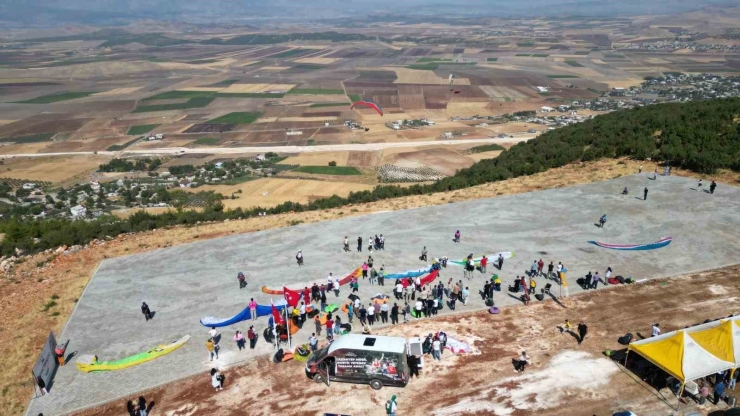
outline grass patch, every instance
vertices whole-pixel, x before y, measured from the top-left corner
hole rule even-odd
[[[616,59],[624,59],[625,57],[624,55],[618,54],[605,54],[605,58]]]
[[[342,89],[309,89],[293,88],[286,94],[291,95],[342,95],[346,92]]]
[[[71,100],[77,99],[89,96],[96,92],[81,91],[79,92],[65,92],[54,94],[46,95],[23,101],[18,102],[16,103],[23,104],[41,104],[52,103]]]
[[[235,185],[246,182],[258,179],[260,178],[260,176],[247,175],[243,176],[237,177],[220,182],[221,184],[226,185]]]
[[[517,43],[517,46],[520,47],[534,47],[535,45],[535,43],[533,42],[520,42],[522,43]]]
[[[572,60],[566,60],[565,63],[570,66],[575,67],[583,67],[585,66],[581,64],[576,61]]]
[[[306,53],[307,52],[312,51],[309,49],[305,49],[297,48],[295,49],[290,50],[267,56],[270,58],[285,58],[294,56]]]
[[[432,62],[424,64],[413,64],[405,67],[409,69],[424,70],[436,70],[441,65],[461,65],[465,66],[472,65],[476,65],[478,62]]]
[[[202,137],[188,144],[188,145],[195,146],[207,146],[216,145],[221,140],[220,138],[206,137]]]
[[[577,55],[589,55],[590,53],[590,51],[578,51],[573,54]]]
[[[360,95],[354,94],[348,94],[348,96],[350,99],[352,103],[362,100],[362,98]]]
[[[43,307],[42,312],[45,312],[54,307],[57,306],[57,302],[53,300],[50,300],[50,301],[44,304]]]
[[[517,57],[529,57],[533,55],[530,54],[520,53],[515,55]]]
[[[311,174],[338,175],[359,175],[362,173],[354,167],[342,166],[301,166],[293,170],[295,172],[299,172]]]
[[[137,138],[120,145],[112,145],[110,146],[105,150],[110,151],[121,151],[139,141],[139,138]]]
[[[0,143],[10,143],[10,142],[19,144],[32,143],[36,143],[46,141],[52,138],[55,133],[44,133],[40,134],[30,135],[16,137],[4,138],[0,138]]]
[[[540,58],[545,58],[549,56],[549,54],[534,54],[530,56]]]
[[[161,111],[176,110],[192,108],[200,108],[205,107],[211,103],[215,98],[213,97],[195,97],[190,99],[186,102],[177,104],[170,104],[154,105],[137,107],[133,112],[134,113],[152,112]]]
[[[226,87],[230,86],[239,81],[239,79],[228,79],[206,86],[209,87]]]
[[[208,121],[204,124],[250,124],[259,118],[262,114],[261,112],[233,112],[222,116]]]
[[[203,59],[190,61],[184,62],[187,64],[194,64],[192,65],[205,64],[214,63],[219,61],[219,59],[214,59],[210,58],[212,59]]]
[[[495,62],[499,59],[497,58],[487,58],[487,62]]]
[[[307,63],[303,63],[293,66],[293,68],[300,69],[311,70],[315,70],[324,68],[324,65],[315,64]]]
[[[311,108],[332,107],[341,106],[346,106],[350,104],[348,103],[344,103],[338,102],[336,103],[319,103],[311,104],[310,107]]]
[[[497,144],[487,144],[489,145],[484,145],[473,147],[469,149],[468,150],[473,153],[478,153],[492,151],[501,151],[505,150],[505,148]]]
[[[546,77],[553,79],[566,79],[575,78],[579,78],[578,76],[574,75],[549,75]]]
[[[218,98],[282,98],[286,95],[283,93],[218,93],[213,97]]]
[[[307,139],[306,145],[308,146],[312,146],[314,145],[314,141],[313,139],[309,139],[308,141]]]
[[[149,125],[141,125],[131,126],[127,132],[127,135],[141,135],[149,132],[159,126],[161,125],[159,124],[153,124]]]
[[[542,96],[549,96],[552,95],[548,92],[539,92],[538,94]]]

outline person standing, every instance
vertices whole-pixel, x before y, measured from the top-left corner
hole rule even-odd
[[[335,297],[339,297],[340,291],[340,286],[341,286],[340,282],[338,278],[335,278],[333,284],[333,290],[335,294]]]
[[[603,228],[605,224],[607,221],[607,216],[608,215],[604,214],[600,217],[599,224],[599,228]]]
[[[388,317],[389,307],[387,303],[383,303],[380,308],[381,308],[380,314],[382,323],[385,324],[388,322]]]
[[[504,259],[502,254],[499,254],[498,261],[498,268],[501,272],[504,262]]]
[[[481,273],[485,274],[486,272],[486,268],[488,260],[488,258],[484,255],[481,259],[480,263],[480,267]]]
[[[316,337],[316,333],[312,333],[311,337],[309,339],[309,344],[312,352],[315,352],[318,348],[318,338]]]
[[[469,294],[469,288],[466,286],[461,292],[463,305],[466,305],[468,300]]]
[[[211,377],[211,382],[216,391],[221,391],[222,389],[222,377],[220,373],[214,368],[210,371]]]
[[[322,324],[321,325],[320,315],[322,314],[318,313],[314,316],[315,332],[318,336],[321,336]]]
[[[256,321],[257,317],[257,313],[256,308],[257,310],[257,304],[253,297],[252,299],[251,297],[249,304],[248,304],[250,311],[250,317],[252,321]]]
[[[699,179],[697,185],[697,191],[700,191],[702,187],[703,183],[702,179]]]
[[[347,316],[348,314],[348,322],[351,324],[353,322],[354,310],[354,306],[352,302],[349,302],[347,306],[348,311]]]
[[[332,317],[328,317],[326,321],[326,327],[327,339],[333,339],[333,331],[334,321],[330,318]]]
[[[257,335],[255,331],[253,326],[250,326],[248,332],[248,337],[250,344],[250,349],[254,349],[257,341]]]
[[[302,266],[303,264],[303,257],[302,250],[299,250],[296,255],[296,258],[298,266]]]
[[[394,325],[398,324],[398,320],[399,308],[397,303],[394,303],[394,305],[391,309],[390,312],[390,316],[392,325]]]
[[[540,259],[537,264],[538,264],[537,275],[538,276],[543,275],[543,273],[544,263],[542,259]]]
[[[327,304],[327,300],[325,290],[321,290],[320,297],[320,301],[321,311],[325,311]]]
[[[146,322],[147,321],[151,319],[152,319],[151,311],[149,307],[146,302],[143,302],[141,306],[141,310],[145,317]]]
[[[341,319],[339,315],[337,314],[335,317],[335,321],[333,326],[335,335],[341,335]]]
[[[659,323],[655,323],[652,328],[651,333],[651,337],[655,337],[660,335],[661,333]]]
[[[384,286],[384,282],[385,272],[384,265],[381,265],[380,269],[377,273],[378,284],[381,286]]]
[[[239,331],[237,330],[233,338],[236,344],[239,351],[241,351],[244,347],[244,339],[243,334]]]
[[[418,299],[415,304],[415,310],[416,318],[417,320],[421,318],[423,311],[423,304],[420,299]]]
[[[714,386],[714,397],[713,395],[715,405],[718,405],[719,401],[723,398],[725,393],[726,387],[723,380],[719,380]]]
[[[406,323],[410,321],[410,312],[411,310],[409,305],[407,304],[409,303],[405,303],[403,310],[404,318],[404,323]]]
[[[46,395],[48,392],[46,388],[46,385],[43,379],[42,378],[37,376],[36,378],[37,384],[42,394],[42,395]]]
[[[593,276],[590,270],[587,275],[585,277],[585,282],[584,289],[590,289],[593,277]]]
[[[418,366],[419,358],[414,355],[408,355],[407,358],[407,363],[409,370],[410,375],[409,378],[413,378],[415,375],[418,379],[419,375]]]
[[[384,247],[385,239],[383,235],[384,234],[380,234],[380,238],[379,236],[380,242],[380,247],[383,251],[384,249]]]
[[[459,243],[461,239],[461,234],[459,230],[457,230],[454,235],[454,242]]]
[[[601,280],[601,278],[599,275],[598,270],[594,276],[593,275],[593,280],[590,287],[592,289],[596,289],[598,285],[598,284]]]
[[[648,193],[648,189],[646,186],[644,189],[644,196],[643,200],[646,201],[647,199]]]
[[[391,399],[386,403],[386,414],[390,416],[396,416],[396,414],[398,406],[396,402],[396,395],[392,395]],[[418,376],[418,371],[417,373],[417,378]]]
[[[365,326],[367,322],[367,309],[363,306],[365,305],[361,305],[359,311],[359,318],[362,325]]]
[[[653,180],[657,180],[658,173],[657,168],[654,171],[653,176]]]
[[[577,328],[579,335],[578,344],[580,344],[583,342],[588,331],[588,327],[587,326],[583,320],[581,320],[578,325]]]
[[[306,320],[306,315],[307,315],[306,311],[306,307],[304,303],[305,302],[301,302],[299,310],[301,323],[302,325]]]
[[[375,319],[375,310],[374,306],[371,302],[368,307],[367,310],[367,316],[368,322],[370,326],[374,325]]]
[[[553,277],[554,265],[552,261],[551,261],[548,266],[548,273],[547,278],[549,279]]]
[[[522,352],[517,361],[517,363],[515,367],[515,372],[519,373],[523,373],[525,369],[525,368],[528,364],[529,358],[524,350]]]
[[[239,272],[237,276],[237,277],[239,284],[240,289],[242,289],[247,286],[246,278],[242,272]]]
[[[358,236],[357,243],[357,251],[360,252],[362,251],[362,237],[360,236]]]
[[[432,343],[432,352],[433,358],[436,360],[440,360],[441,362],[441,343],[439,339],[437,338],[436,337]]]
[[[641,173],[642,171],[643,166],[641,164],[639,167],[638,173]]]
[[[364,262],[361,267],[362,271],[362,275],[363,281],[367,276],[368,278],[368,266],[367,262]]]
[[[210,361],[213,361],[214,355],[217,360],[218,358],[218,351],[214,342],[213,338],[209,338],[206,343],[206,347],[209,354]]]
[[[427,260],[427,250],[425,245],[421,251],[420,260],[426,262]]]
[[[349,252],[350,250],[349,246],[348,237],[346,236],[345,235],[343,243],[344,249],[345,252]]]
[[[710,185],[709,190],[710,188],[710,193],[713,194],[715,189],[717,185],[715,181],[713,180]]]

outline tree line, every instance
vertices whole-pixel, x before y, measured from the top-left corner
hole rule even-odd
[[[413,195],[429,194],[460,189],[521,176],[534,174],[579,161],[589,161],[604,158],[629,157],[641,160],[648,158],[709,175],[722,167],[740,171],[740,98],[694,102],[662,104],[615,112],[599,116],[581,123],[548,132],[530,141],[520,143],[501,153],[497,158],[484,160],[432,184],[403,187],[392,185],[381,185],[369,191],[352,192],[346,197],[333,196],[316,200],[306,204],[287,202],[272,208],[263,208],[224,210],[220,201],[213,202],[200,212],[179,210],[156,215],[140,212],[124,220],[111,217],[101,218],[93,221],[51,220],[23,220],[13,217],[4,219],[0,224],[0,231],[6,234],[2,242],[2,252],[10,255],[17,247],[27,251],[38,251],[63,245],[83,244],[97,238],[176,225],[191,225],[200,222],[253,217],[262,212],[273,214],[319,210]]]

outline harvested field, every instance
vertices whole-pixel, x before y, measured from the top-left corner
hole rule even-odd
[[[528,98],[528,97],[517,90],[509,87],[501,86],[494,86],[484,85],[478,87],[488,96],[498,101],[515,101],[522,100]]]
[[[433,71],[409,69],[407,68],[387,67],[383,70],[395,71],[397,78],[393,83],[400,84],[417,84],[440,85],[449,85],[449,81],[448,77],[443,77],[439,76]],[[470,85],[470,81],[466,78],[455,78],[454,85]]]
[[[266,93],[270,91],[288,91],[296,86],[296,84],[234,84],[219,92],[227,94],[250,93]]]
[[[300,58],[302,59],[297,59],[293,61],[295,62],[313,64],[327,65],[332,64],[336,62],[341,60],[341,58]]]
[[[292,67],[280,66],[265,66],[258,69],[262,72],[280,72],[291,68]]]
[[[339,152],[307,152],[294,156],[289,157],[280,163],[283,163],[281,164],[311,166],[328,166],[328,163],[332,161],[336,162],[337,166],[349,166],[348,160],[350,152],[344,151]]]
[[[87,123],[94,119],[77,119],[73,118],[59,119],[44,121],[42,117],[38,119],[30,118],[1,126],[0,127],[0,136],[22,136],[43,133],[51,133],[70,132],[78,130]]]
[[[389,157],[383,157],[381,163],[410,168],[428,167],[445,175],[453,175],[457,170],[471,166],[474,162],[474,160],[454,150],[443,148],[434,148],[408,152],[402,152],[393,154]]]
[[[98,168],[99,165],[106,162],[109,158],[101,156],[94,156],[87,155],[83,156],[54,156],[34,158],[14,158],[6,159],[3,168],[2,176],[7,177],[25,179],[39,181],[47,181],[56,184],[64,182],[84,174],[91,173]]]
[[[346,164],[349,166],[364,167],[371,167],[375,166],[378,160],[379,156],[379,152],[371,152],[351,151],[348,156]]]
[[[121,88],[118,88],[106,91],[93,94],[93,96],[114,96],[125,95],[133,93],[141,89],[143,87],[125,87]]]
[[[346,197],[352,191],[370,190],[374,186],[350,182],[328,181],[300,179],[264,178],[232,186],[224,185],[210,185],[199,187],[196,191],[214,191],[226,195],[230,195],[238,190],[242,190],[242,194],[236,194],[239,198],[234,200],[228,199],[223,201],[225,208],[231,208],[241,207],[245,208],[257,206],[266,207],[275,206],[288,201],[306,203],[322,197],[328,197],[335,194]]]
[[[426,166],[418,167],[405,167],[387,164],[378,167],[377,171],[381,182],[392,183],[415,182],[426,182],[440,180],[446,176],[435,170]]]

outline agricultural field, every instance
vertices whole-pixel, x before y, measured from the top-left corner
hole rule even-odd
[[[263,113],[257,112],[233,112],[223,116],[210,120],[205,123],[210,124],[250,124],[257,120]]]
[[[159,126],[158,124],[153,124],[149,125],[143,125],[131,126],[128,130],[126,134],[128,135],[135,136],[144,134],[149,132],[153,130]]]
[[[348,166],[300,166],[292,171],[297,172],[312,174],[327,175],[360,175],[361,173],[357,168]]]

